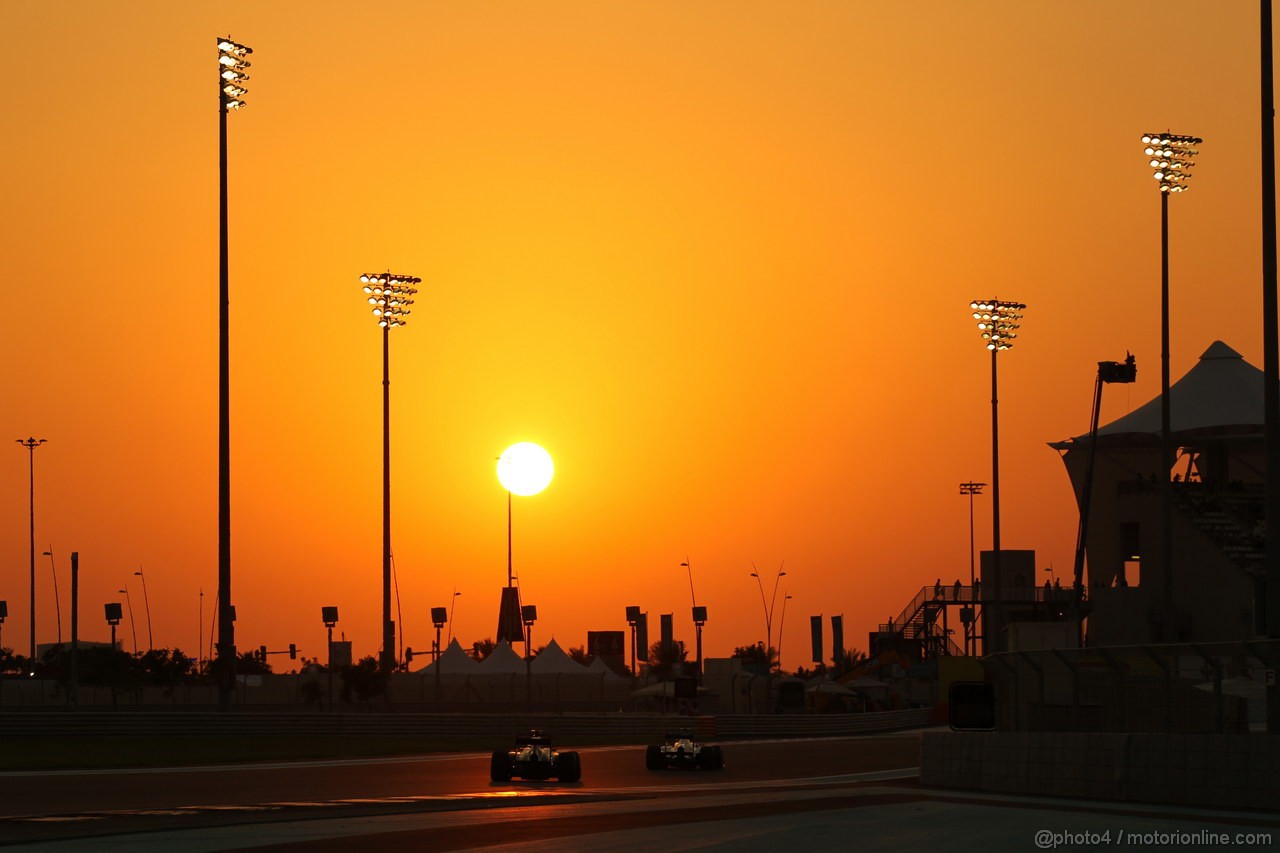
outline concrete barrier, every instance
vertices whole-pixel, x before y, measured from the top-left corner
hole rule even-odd
[[[982,791],[1076,797],[1118,801],[1280,809],[1280,736],[1189,733],[925,732],[921,752],[921,785]]]
[[[632,743],[657,742],[669,729],[693,726],[700,736],[724,739],[770,737],[818,737],[880,732],[925,725],[929,709],[862,714],[811,716],[736,716],[692,717],[633,714],[442,714],[369,712],[341,713],[249,710],[239,709],[232,712],[128,709],[115,712],[91,711],[10,711],[0,715],[0,738],[47,736],[61,737],[230,736],[266,736],[303,735],[337,737],[391,736],[508,738],[523,729],[540,728],[558,737],[597,737]]]

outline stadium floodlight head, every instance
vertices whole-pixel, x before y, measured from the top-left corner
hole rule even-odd
[[[250,65],[246,57],[253,52],[251,48],[237,43],[227,38],[219,38],[217,42],[218,52],[218,68],[222,91],[223,111],[238,110],[246,105],[243,97],[248,91],[243,85],[250,79],[246,72]]]
[[[979,321],[977,325],[981,332],[987,349],[993,351],[1002,351],[1012,348],[1014,340],[1017,336],[1016,331],[1020,326],[1019,322],[1027,305],[1020,303],[997,300],[974,300],[970,306],[973,311],[973,318]]]
[[[1181,193],[1188,189],[1187,183],[1192,176],[1192,169],[1195,164],[1193,159],[1198,152],[1197,147],[1204,142],[1201,138],[1184,135],[1165,133],[1143,133],[1141,140],[1144,146],[1144,154],[1149,158],[1149,165],[1153,170],[1153,176],[1159,183],[1159,190],[1164,193]]]
[[[976,482],[966,482],[960,484],[960,493],[962,496],[971,495],[982,495],[982,489],[988,484]]]
[[[413,276],[388,273],[367,273],[360,276],[363,292],[368,295],[368,302],[372,307],[372,312],[378,319],[378,325],[383,328],[392,328],[408,324],[406,318],[411,312],[409,308],[414,302],[411,297],[418,292],[415,286],[421,283],[421,279]]]

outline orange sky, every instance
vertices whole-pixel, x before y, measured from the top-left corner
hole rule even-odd
[[[785,560],[786,666],[808,662],[807,615],[844,613],[847,645],[865,649],[867,630],[897,612],[922,585],[968,575],[968,505],[957,483],[990,480],[989,359],[966,308],[975,296],[1029,303],[1019,345],[1001,358],[1002,545],[1037,550],[1039,564],[1070,572],[1075,508],[1062,464],[1045,444],[1086,430],[1096,361],[1137,354],[1139,383],[1107,392],[1106,421],[1159,393],[1159,200],[1138,136],[1165,128],[1206,138],[1190,193],[1170,201],[1174,379],[1216,338],[1261,366],[1256,5],[1171,2],[1157,27],[1142,3],[744,2],[740,0],[431,2],[222,4],[84,1],[3,5],[9,75],[4,152],[2,436],[49,439],[37,452],[37,550],[55,549],[67,636],[70,550],[82,555],[82,637],[106,639],[101,606],[128,580],[145,647],[139,565],[147,572],[156,645],[195,651],[199,589],[205,590],[205,643],[216,589],[217,261],[216,36],[227,34],[255,48],[247,104],[230,122],[233,583],[239,645],[324,651],[320,606],[336,603],[357,655],[376,652],[380,603],[380,334],[359,292],[358,273],[388,268],[424,279],[410,324],[392,334],[393,533],[408,646],[430,647],[429,609],[460,589],[454,633],[466,642],[493,635],[505,564],[505,495],[494,475],[494,457],[516,440],[542,443],[558,466],[549,490],[515,502],[515,558],[526,601],[540,607],[534,643],[583,644],[586,630],[625,629],[624,606],[675,613],[677,637],[693,642],[684,558],[691,558],[711,657],[765,637],[752,560],[769,578]],[[12,443],[0,469],[0,597],[10,603],[3,644],[26,653],[28,627],[27,452]],[[49,559],[38,556],[39,641],[55,638]],[[977,499],[978,546],[990,547],[990,496]]]

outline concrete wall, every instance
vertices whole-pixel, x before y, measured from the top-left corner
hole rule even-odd
[[[345,737],[374,736],[476,736],[508,738],[518,731],[534,728],[546,730],[556,737],[589,736],[609,738],[621,743],[657,742],[667,730],[692,726],[702,738],[827,737],[919,727],[928,723],[929,709],[861,714],[786,716],[743,715],[688,717],[653,714],[431,714],[415,713],[250,711],[242,708],[230,713],[195,710],[177,711],[153,710],[106,711],[16,711],[0,714],[0,739],[33,736],[73,737],[190,735],[219,736],[258,736],[299,735]]]
[[[1280,809],[1280,735],[1070,733],[1018,733],[926,732],[922,739],[921,780],[922,786],[1035,795],[1067,796],[1118,801]]]

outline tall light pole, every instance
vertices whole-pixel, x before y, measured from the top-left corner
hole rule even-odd
[[[1269,530],[1280,530],[1280,329],[1278,323],[1276,208],[1275,127],[1274,80],[1271,0],[1260,0],[1261,139],[1263,336],[1264,340],[1265,502],[1265,517]],[[1259,598],[1263,615],[1263,624],[1259,626],[1262,636],[1280,640],[1280,536],[1268,535],[1265,548],[1265,576]],[[1267,731],[1273,734],[1280,733],[1280,684],[1267,686]]]
[[[133,645],[133,651],[135,655],[138,650],[136,632],[136,623],[132,609],[131,598],[126,584],[125,588],[119,589],[118,593],[125,595],[128,609]]]
[[[229,332],[228,192],[227,169],[227,113],[244,107],[245,84],[249,79],[246,71],[250,65],[246,58],[253,49],[220,37],[217,41],[218,58],[219,144],[219,491],[218,516],[218,625],[217,658],[220,665],[219,692],[219,709],[229,710],[235,687],[235,660],[234,613],[231,588],[230,499]]]
[[[539,493],[548,486],[554,475],[554,464],[548,452],[533,442],[519,442],[505,449],[497,460],[496,471],[499,482],[507,492],[508,583],[501,593],[498,625],[496,635],[497,642],[504,640],[510,643],[525,641],[527,636],[522,626],[522,613],[519,588],[515,581],[512,553],[512,495],[531,496]]]
[[[152,630],[152,625],[149,607],[149,598],[144,571],[141,568],[133,574],[142,578],[142,583],[144,590],[144,602],[147,616],[148,638],[148,652],[154,649]]]
[[[972,589],[976,577],[975,570],[974,508],[973,499],[975,495],[981,495],[986,483],[964,482],[959,485],[961,496],[969,496],[970,546],[969,552],[971,568],[970,575],[970,588]]]
[[[452,630],[454,615],[454,606],[456,603],[456,598],[463,594],[455,589],[451,597],[449,613],[449,625],[448,638],[446,641],[446,647],[452,643]]]
[[[794,597],[784,592],[784,598],[780,622],[779,637],[779,642],[777,652],[779,670],[782,671],[782,664],[781,655],[783,640],[783,633],[785,626],[785,622],[786,602]]]
[[[766,626],[766,637],[767,643],[765,651],[767,660],[769,652],[773,647],[772,643],[771,622],[780,578],[788,574],[780,566],[776,575],[771,598],[767,602],[766,600],[761,579],[757,569],[749,574],[756,579],[761,594]]]
[[[55,597],[55,603],[57,623],[57,641],[60,646],[62,642],[61,625],[60,596],[57,580],[56,567],[52,550],[52,546],[50,546],[50,550],[43,552],[43,556],[50,556],[51,572]]]
[[[30,501],[29,505],[30,533],[30,647],[29,673],[34,674],[36,659],[36,590],[34,538],[34,449],[47,441],[43,439],[36,439],[30,437],[26,440],[15,440],[21,445],[27,448],[29,452],[29,489]]]
[[[416,287],[421,281],[419,277],[387,273],[364,273],[359,277],[379,326],[382,330],[383,440],[382,469],[383,479],[382,619],[383,631],[380,664],[382,671],[389,673],[396,667],[395,626],[391,618],[391,525],[390,454],[389,333],[391,328],[406,325]]]
[[[1168,202],[1170,195],[1187,191],[1197,147],[1204,141],[1196,137],[1166,133],[1162,134],[1147,133],[1141,137],[1145,153],[1159,187],[1161,203],[1161,443],[1159,476],[1161,481],[1162,505],[1162,553],[1164,613],[1163,624],[1164,640],[1173,641],[1174,637],[1172,499],[1172,483],[1170,473],[1175,461],[1171,430],[1168,223]]]
[[[992,499],[993,513],[992,577],[995,594],[993,598],[998,623],[1002,616],[1003,579],[1001,569],[1000,504],[998,410],[998,354],[1012,347],[1026,304],[993,299],[972,301],[970,306],[986,347],[991,352],[992,424]],[[996,650],[1000,650],[1001,642],[997,637]],[[984,636],[991,636],[990,632],[984,630]]]
[[[700,607],[696,604],[696,597],[692,575],[691,562],[688,557],[680,565],[687,569],[690,584],[692,611],[692,618],[695,626],[698,682],[702,684],[703,674],[702,632],[707,620],[707,610],[706,606]]]

